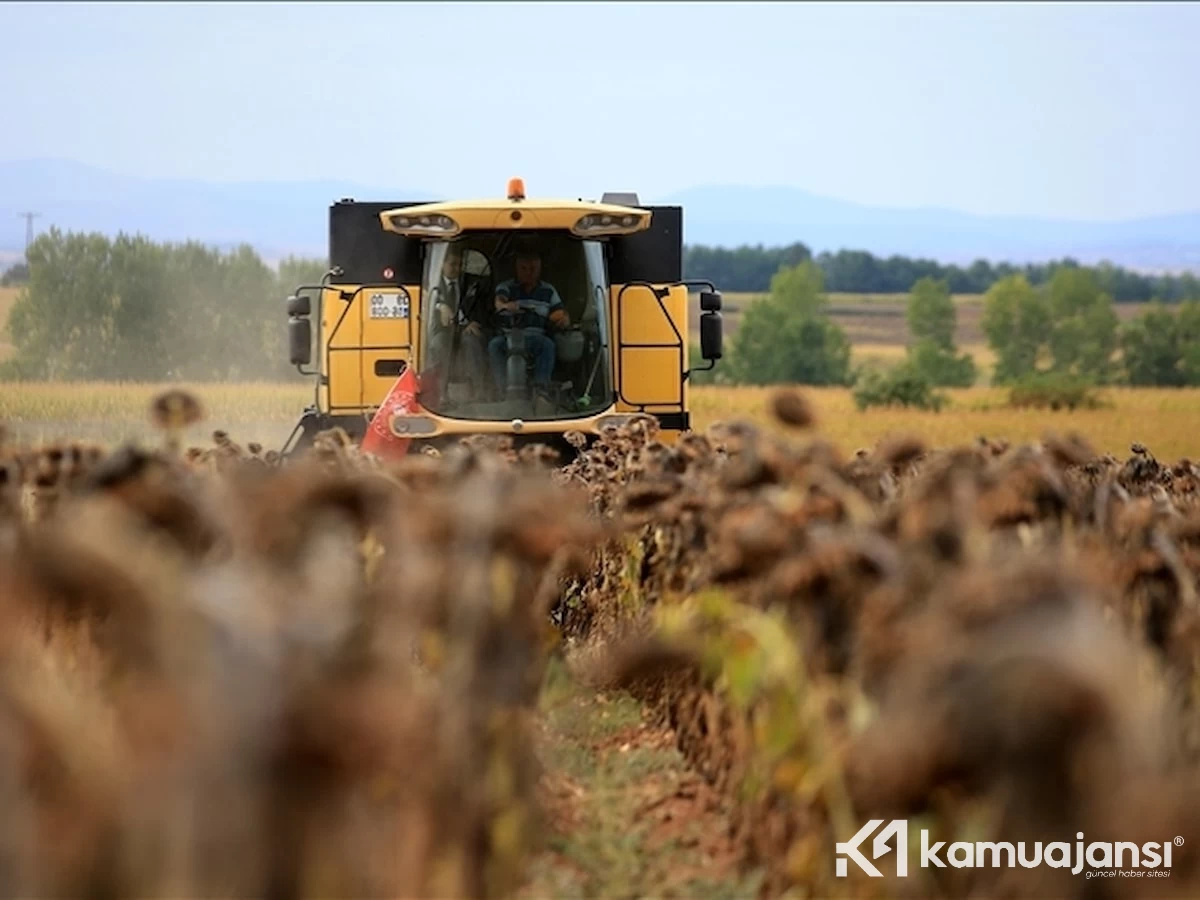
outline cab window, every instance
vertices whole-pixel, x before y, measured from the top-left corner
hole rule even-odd
[[[607,311],[608,289],[602,245],[561,232],[477,232],[449,241],[427,244],[422,290],[422,338],[419,356],[423,404],[432,411],[452,418],[540,420],[590,416],[610,406],[612,398],[610,339]]]

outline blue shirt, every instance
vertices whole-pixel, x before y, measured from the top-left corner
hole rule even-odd
[[[516,279],[508,279],[496,287],[496,294],[506,300],[516,300],[520,306],[520,312],[515,314],[501,310],[497,312],[511,321],[514,326],[540,328],[545,329],[549,315],[555,311],[563,308],[562,300],[553,286],[541,280],[531,290],[526,291]]]

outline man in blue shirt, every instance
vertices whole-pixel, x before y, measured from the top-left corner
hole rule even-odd
[[[535,249],[518,252],[516,259],[516,277],[503,282],[496,289],[495,308],[502,329],[520,328],[524,330],[526,347],[531,352],[534,363],[534,384],[543,387],[547,386],[555,363],[556,346],[552,338],[545,333],[550,322],[560,328],[570,327],[570,320],[555,286],[541,280],[541,258]],[[507,347],[506,336],[500,333],[488,343],[488,352],[496,384],[503,391],[506,385]]]

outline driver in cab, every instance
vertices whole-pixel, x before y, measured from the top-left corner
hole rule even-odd
[[[546,332],[550,324],[562,329],[570,327],[570,318],[555,287],[541,280],[541,257],[536,250],[525,250],[518,253],[515,262],[515,278],[504,281],[496,288],[495,307],[502,329],[521,328],[525,331],[525,341],[534,362],[534,384],[540,387],[547,387],[555,364],[556,348],[554,341]],[[488,352],[496,384],[503,391],[506,385],[507,348],[505,334],[500,334],[492,338],[488,345]]]

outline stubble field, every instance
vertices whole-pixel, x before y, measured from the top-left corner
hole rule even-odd
[[[1048,431],[1076,431],[1092,442],[1098,452],[1122,455],[1136,440],[1164,458],[1200,457],[1200,389],[1112,389],[1102,393],[1108,405],[1101,409],[1052,412],[1008,408],[1003,389],[979,387],[946,391],[952,404],[940,413],[886,408],[857,411],[848,389],[811,389],[806,391],[821,418],[824,435],[851,451],[872,446],[891,433],[915,433],[939,447],[960,444],[982,437],[1015,441],[1037,440]],[[147,438],[153,431],[145,412],[151,398],[164,386],[92,383],[76,384],[0,384],[0,420],[20,440],[31,443],[69,439],[115,442],[128,437]],[[312,387],[306,384],[188,384],[212,415],[203,427],[223,430],[271,448],[285,441],[303,409],[313,401]],[[701,386],[692,389],[693,427],[701,431],[718,421],[742,417],[772,427],[767,407],[770,391],[766,388]],[[189,437],[203,439],[205,433],[197,431]]]

